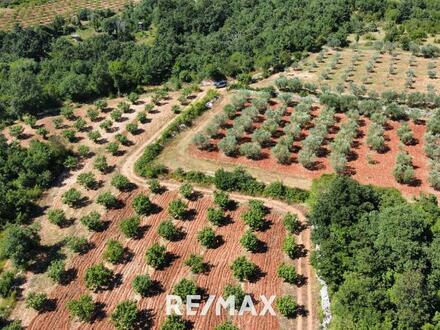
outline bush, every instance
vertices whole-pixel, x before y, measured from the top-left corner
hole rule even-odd
[[[179,191],[182,196],[187,199],[191,199],[194,193],[193,186],[189,183],[185,183],[180,186]]]
[[[384,132],[383,128],[378,124],[374,123],[372,123],[367,133],[367,139],[366,141],[368,146],[372,149],[379,152],[383,151],[385,147],[385,143]]]
[[[40,127],[36,129],[36,133],[42,137],[43,139],[47,139],[48,134],[49,134],[48,130],[44,127]]]
[[[397,130],[397,134],[400,140],[403,144],[408,145],[412,144],[414,141],[414,139],[412,131],[408,124],[405,122],[403,123],[402,123],[400,128]]]
[[[251,137],[252,141],[253,142],[257,143],[261,146],[263,146],[268,143],[271,139],[271,133],[266,130],[265,130],[261,128],[257,128],[253,133]]]
[[[157,243],[155,243],[147,250],[146,254],[147,264],[151,266],[156,269],[160,269],[166,266],[167,262],[167,255],[165,246],[162,246]]]
[[[109,192],[104,192],[100,194],[99,194],[96,200],[97,203],[105,207],[106,209],[110,209],[118,207],[119,203],[118,199]]]
[[[283,224],[288,231],[293,234],[298,233],[301,227],[301,223],[299,220],[298,216],[289,212],[284,216],[283,220]]]
[[[90,152],[90,148],[88,146],[84,145],[80,145],[78,148],[78,152],[79,156],[83,158],[87,158],[89,156]]]
[[[14,273],[10,271],[5,271],[0,274],[0,296],[4,298],[8,297],[9,296],[14,292],[15,288],[15,281],[16,281]]]
[[[197,237],[198,240],[202,246],[209,248],[215,248],[217,246],[218,240],[216,235],[213,229],[209,227],[205,227],[200,231],[198,232]]]
[[[121,174],[117,174],[112,178],[111,183],[115,188],[121,191],[127,191],[131,189],[133,185],[129,180],[128,178]]]
[[[88,229],[94,231],[101,231],[104,227],[105,223],[101,220],[101,216],[97,211],[93,211],[88,214],[89,215],[84,216],[80,219],[80,223],[86,227]]]
[[[192,254],[185,260],[184,264],[190,267],[192,272],[192,273],[196,274],[205,273],[208,269],[208,265],[203,262],[203,258],[202,256],[198,256],[194,254]]]
[[[237,285],[227,284],[224,289],[224,295],[223,293],[224,298],[234,297],[235,307],[235,309],[239,310],[240,309],[246,295],[240,285]]]
[[[101,133],[99,131],[95,130],[91,131],[87,134],[87,135],[90,140],[96,143],[98,142],[98,141],[101,137]]]
[[[278,143],[272,148],[272,152],[275,157],[279,163],[283,164],[287,164],[289,162],[291,155],[290,151],[287,145],[283,143]]]
[[[246,257],[242,256],[234,260],[231,266],[231,269],[233,273],[234,277],[235,277],[240,281],[248,280],[249,281],[254,279],[257,274],[259,270],[257,265],[250,261],[246,258]]]
[[[292,318],[296,316],[297,310],[298,307],[294,297],[292,296],[284,295],[286,296],[277,297],[275,304],[276,309],[284,316],[288,318]]]
[[[396,162],[393,171],[393,175],[398,183],[409,184],[415,181],[415,173],[413,167],[411,156],[405,152],[399,152],[396,157]]]
[[[182,318],[180,315],[170,315],[168,316],[167,316],[163,324],[162,325],[161,330],[183,330],[187,329],[187,327],[186,323]]]
[[[209,221],[213,224],[217,226],[221,226],[224,222],[225,218],[225,214],[223,210],[224,209],[216,208],[209,208],[207,213],[207,217]]]
[[[63,210],[59,209],[52,209],[48,211],[48,219],[51,223],[61,227],[65,224],[67,220],[65,214]]]
[[[70,129],[66,129],[65,131],[64,129],[62,133],[64,138],[67,139],[68,142],[74,143],[76,140],[76,136],[75,131]]]
[[[256,160],[260,158],[261,156],[261,148],[259,144],[257,143],[251,142],[241,144],[239,149],[241,154],[247,157],[247,158]]]
[[[197,148],[201,150],[205,150],[209,148],[210,144],[209,139],[202,133],[196,133],[193,138],[192,142],[196,145]]]
[[[24,131],[24,128],[20,125],[14,125],[9,128],[9,133],[12,137],[19,138],[20,138]]]
[[[242,214],[241,216],[245,223],[253,230],[260,230],[264,228],[266,224],[265,216],[266,212],[264,208],[264,205],[258,201],[249,201],[249,206],[250,206],[249,210]]]
[[[118,103],[117,108],[124,113],[126,113],[130,111],[130,105],[127,103],[123,101]]]
[[[82,295],[76,300],[71,300],[67,302],[67,307],[71,315],[72,316],[80,321],[85,322],[92,322],[93,318],[96,311],[96,306],[91,296],[89,295]]]
[[[113,110],[110,114],[111,118],[115,121],[117,122],[121,120],[122,116],[122,111],[121,111],[117,109]]]
[[[119,143],[117,142],[111,142],[107,144],[106,149],[111,155],[116,156],[118,154],[119,150]]]
[[[130,134],[135,135],[136,135],[139,129],[138,124],[134,122],[130,123],[126,125],[126,129]]]
[[[79,184],[87,189],[96,189],[98,183],[96,179],[94,174],[91,172],[85,172],[80,174],[79,173],[77,180],[78,184]]]
[[[136,104],[137,100],[138,102],[139,96],[137,93],[133,92],[132,92],[127,96],[129,97],[127,97],[129,101],[133,104]]]
[[[240,242],[243,247],[248,251],[254,253],[258,251],[260,247],[261,243],[259,239],[257,237],[251,230],[247,230],[244,234],[240,239]]]
[[[283,246],[283,250],[290,258],[294,259],[298,257],[298,253],[300,252],[300,246],[296,244],[294,236],[289,235],[284,239]]]
[[[152,213],[154,209],[154,204],[150,201],[149,197],[143,194],[139,194],[133,199],[132,204],[133,209],[135,210],[138,215],[144,215],[144,216],[148,215]]]
[[[65,280],[66,276],[65,262],[62,260],[53,260],[48,267],[47,272],[48,277],[57,283],[61,283]]]
[[[66,246],[73,252],[83,254],[81,253],[85,253],[88,250],[89,244],[86,238],[77,236],[70,236],[66,238],[65,243],[66,241]]]
[[[213,329],[215,330],[239,330],[239,328],[233,325],[234,324],[230,321],[226,321],[218,325]]]
[[[146,275],[137,275],[134,279],[132,283],[132,286],[135,292],[139,294],[143,297],[149,296],[153,291],[154,289],[155,284],[148,274]]]
[[[277,272],[278,276],[284,280],[284,282],[286,282],[293,285],[297,283],[297,279],[298,277],[294,266],[285,264],[286,263],[282,263],[278,268]]]
[[[138,320],[138,310],[135,301],[125,300],[118,304],[115,309],[111,315],[111,319],[114,326],[117,330],[123,330],[134,329],[135,326]]]
[[[155,179],[150,179],[148,183],[149,188],[152,193],[157,194],[161,192],[162,190],[162,188],[160,184],[159,180]]]
[[[183,219],[185,216],[187,212],[187,205],[180,199],[175,200],[171,201],[168,207],[168,211],[171,216],[176,219]]]
[[[103,258],[113,264],[117,264],[122,262],[124,260],[125,250],[121,243],[116,240],[112,239],[110,239],[106,244],[106,248],[103,255]]]
[[[99,111],[98,111],[95,109],[90,108],[90,109],[87,110],[87,117],[89,117],[91,121],[96,121],[98,119],[99,115]]]
[[[106,157],[103,155],[98,155],[95,159],[94,164],[94,168],[103,173],[107,172],[109,168]]]
[[[26,298],[26,306],[27,308],[31,308],[39,312],[43,311],[47,308],[48,298],[46,293],[42,293],[30,292]]]
[[[96,291],[101,290],[107,288],[112,285],[113,277],[113,271],[107,268],[101,263],[91,266],[85,270],[85,280],[86,286],[89,290]]]
[[[436,163],[433,162],[431,165],[428,180],[429,183],[434,189],[439,190],[440,190],[440,165],[438,162]]]
[[[159,235],[167,240],[172,241],[178,240],[181,236],[182,234],[180,230],[175,226],[171,220],[165,220],[160,223],[158,227],[157,231]]]
[[[229,156],[233,156],[236,153],[237,149],[237,140],[235,136],[230,135],[226,135],[218,144],[219,149],[225,153],[225,155]]]
[[[77,207],[79,204],[82,198],[81,193],[77,190],[74,188],[70,188],[70,189],[63,193],[62,196],[62,202],[67,205],[71,207]]]
[[[124,235],[128,238],[134,238],[138,236],[139,234],[140,219],[138,216],[134,216],[123,220],[119,225],[120,229]]]
[[[181,301],[186,301],[187,297],[188,296],[192,295],[196,295],[198,289],[195,283],[192,281],[185,278],[181,280],[174,286],[173,290],[173,294],[178,296],[183,300]]]
[[[71,120],[75,119],[74,109],[70,106],[65,106],[60,109],[60,114],[64,117],[69,120]]]
[[[82,131],[86,128],[87,124],[87,122],[81,117],[77,119],[73,125],[74,128],[78,131]]]
[[[230,207],[231,201],[229,198],[229,194],[227,192],[223,191],[219,190],[221,191],[215,191],[214,194],[214,203],[216,204],[224,210],[228,209]]]

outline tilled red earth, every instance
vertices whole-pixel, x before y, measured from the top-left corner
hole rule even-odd
[[[361,117],[359,135],[353,144],[351,157],[348,163],[348,173],[361,183],[396,188],[407,196],[416,196],[423,192],[432,193],[440,198],[440,192],[433,189],[428,183],[429,163],[424,151],[424,135],[426,131],[426,124],[415,124],[411,122],[409,124],[417,143],[409,146],[403,146],[400,142],[396,131],[400,127],[400,123],[388,120],[385,135],[387,151],[380,153],[370,150],[366,143],[368,127],[371,123],[368,118]],[[337,122],[329,131],[326,140],[321,148],[321,156],[317,157],[314,169],[307,169],[297,162],[297,156],[303,140],[308,135],[308,129],[303,131],[303,136],[299,141],[295,141],[290,164],[280,164],[273,155],[269,147],[263,147],[261,160],[252,160],[240,155],[232,157],[226,156],[223,152],[219,151],[217,145],[223,135],[223,129],[217,138],[211,140],[213,147],[209,150],[199,150],[193,145],[189,145],[189,154],[201,159],[212,160],[221,163],[227,163],[258,168],[296,177],[312,179],[317,178],[323,174],[334,173],[328,161],[330,150],[329,143],[333,140],[342,122],[347,118],[342,114],[336,114]],[[413,159],[416,178],[416,183],[412,185],[399,184],[394,178],[393,171],[397,154],[401,148],[409,152]],[[250,141],[250,133],[245,133],[241,143]],[[289,108],[284,118],[287,122],[293,110]],[[319,117],[319,110],[315,109],[312,114]],[[258,122],[254,124],[254,129],[262,124]],[[279,138],[274,138],[272,142],[274,145]],[[280,127],[278,135],[283,135]],[[263,116],[259,121],[265,120]]]
[[[50,295],[56,304],[56,310],[38,315],[30,324],[29,329],[108,329],[112,327],[109,317],[117,304],[123,300],[130,299],[138,299],[138,307],[149,320],[146,324],[152,328],[159,328],[165,317],[165,296],[171,292],[174,285],[184,277],[194,279],[200,288],[204,289],[207,294],[221,295],[226,284],[239,284],[232,276],[230,268],[232,261],[239,256],[246,255],[260,267],[263,275],[254,283],[242,284],[243,289],[255,298],[257,311],[264,305],[258,301],[261,293],[269,296],[287,293],[299,295],[298,301],[309,309],[310,300],[305,299],[306,293],[299,292],[304,288],[293,288],[283,284],[276,274],[276,270],[281,262],[288,262],[296,265],[298,271],[302,261],[287,260],[280,248],[286,233],[281,221],[281,214],[272,211],[267,217],[272,226],[264,232],[257,232],[258,237],[267,244],[267,252],[251,255],[245,251],[238,241],[246,229],[239,216],[247,206],[241,206],[236,210],[229,212],[230,223],[222,227],[216,228],[216,233],[222,236],[224,243],[216,249],[208,250],[201,247],[196,238],[198,230],[210,224],[207,220],[207,209],[213,205],[211,197],[202,197],[188,204],[194,215],[191,220],[174,221],[186,234],[185,238],[176,242],[167,242],[158,236],[157,229],[160,222],[168,217],[167,205],[179,195],[175,191],[170,191],[152,197],[153,202],[160,206],[160,211],[153,215],[143,218],[141,223],[145,229],[143,237],[137,240],[123,238],[118,226],[121,220],[132,215],[131,200],[139,191],[120,195],[120,199],[126,203],[125,208],[108,212],[105,219],[109,221],[109,226],[104,232],[95,234],[90,238],[95,247],[85,255],[74,257],[69,267],[77,272],[76,278],[68,285],[56,287]],[[105,244],[111,238],[120,240],[131,254],[131,259],[124,264],[114,266],[107,264],[120,279],[113,289],[99,292],[92,296],[101,306],[101,312],[92,325],[71,321],[66,305],[68,301],[88,292],[84,282],[84,273],[89,266],[101,262]],[[301,320],[288,320],[272,316],[255,316],[233,316],[232,321],[242,329],[272,329],[300,327],[298,321],[305,328]],[[155,270],[146,264],[145,251],[156,242],[166,245],[168,252],[175,256],[170,266],[162,270]],[[157,296],[142,298],[135,293],[131,286],[132,279],[137,275],[147,273],[162,284],[163,291]],[[185,317],[193,323],[194,329],[211,329],[229,317],[225,311],[219,318],[212,309],[206,316]],[[209,263],[211,267],[207,275],[192,275],[188,267],[184,265],[184,260],[192,253],[203,255],[204,261]],[[299,242],[307,239],[300,237]]]

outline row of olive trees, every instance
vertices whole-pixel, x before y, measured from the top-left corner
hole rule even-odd
[[[432,115],[429,121],[427,126],[427,130],[425,134],[425,152],[430,161],[430,171],[428,179],[429,182],[432,187],[438,190],[440,189],[440,109],[437,109]]]

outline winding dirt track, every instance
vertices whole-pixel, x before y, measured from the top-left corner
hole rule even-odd
[[[177,196],[178,182],[161,182],[169,191],[162,195],[153,197],[153,201],[163,208],[160,212],[142,220],[145,230],[144,238],[137,240],[127,240],[121,236],[118,226],[119,222],[133,213],[129,204],[135,193],[122,194],[118,197],[128,205],[124,209],[108,212],[105,219],[110,221],[109,227],[105,232],[92,235],[91,240],[96,246],[87,255],[74,257],[69,266],[78,271],[76,280],[65,286],[58,286],[48,295],[58,303],[55,311],[38,315],[30,323],[29,329],[107,329],[112,327],[108,317],[118,302],[125,299],[139,299],[138,307],[154,318],[152,326],[157,329],[164,318],[165,294],[169,293],[176,282],[183,277],[191,277],[210,294],[222,294],[224,285],[234,281],[229,270],[230,262],[238,256],[245,254],[261,267],[265,275],[256,283],[245,284],[243,288],[258,298],[259,294],[292,294],[296,296],[299,305],[303,306],[305,313],[294,320],[274,317],[234,317],[232,321],[242,329],[304,329],[311,330],[319,328],[313,289],[317,287],[316,278],[309,261],[309,252],[306,257],[291,261],[281,251],[282,238],[286,235],[281,222],[281,215],[288,211],[297,214],[301,220],[305,221],[305,210],[300,206],[292,206],[265,198],[252,198],[262,200],[272,212],[268,217],[273,226],[266,232],[258,233],[259,238],[267,243],[269,253],[253,255],[246,253],[239,243],[239,238],[245,229],[240,219],[227,226],[216,229],[225,239],[225,244],[215,250],[202,250],[195,237],[198,230],[207,224],[206,219],[207,208],[212,202],[213,191],[207,188],[195,187],[204,197],[189,203],[190,208],[195,210],[196,217],[191,221],[178,221],[178,225],[187,233],[185,239],[178,242],[166,242],[157,235],[156,230],[159,223],[168,216],[166,208],[169,202]],[[86,292],[83,279],[85,269],[92,264],[100,262],[106,241],[111,238],[120,240],[131,253],[132,259],[126,264],[113,266],[109,265],[122,280],[121,284],[112,290],[104,291],[94,294],[94,299],[102,304],[103,318],[90,325],[77,323],[70,320],[65,306],[67,301]],[[128,149],[124,162],[118,170],[138,186],[140,190],[145,190],[145,180],[134,173],[134,164],[148,144],[154,142],[167,127],[169,122],[164,122],[162,127],[148,139]],[[145,263],[145,251],[156,240],[167,246],[167,251],[177,256],[171,266],[162,271],[154,270]],[[164,289],[157,297],[140,299],[131,289],[131,282],[135,275],[147,273],[153,278],[160,281]],[[307,283],[301,287],[287,285],[281,282],[276,273],[277,265],[283,261],[294,263],[298,273],[307,277]],[[192,276],[183,262],[190,253],[200,253],[213,267],[208,275]],[[208,313],[208,317],[193,319],[195,329],[210,329],[221,321],[214,315]],[[298,244],[303,244],[307,251],[311,251],[310,238],[310,229],[306,228],[297,238]],[[251,197],[232,192],[231,198],[241,203],[246,203]],[[232,219],[239,219],[239,213],[243,211],[241,207],[230,214]],[[269,254],[275,249],[280,252],[276,254]],[[204,96],[204,92],[199,95],[198,99]]]

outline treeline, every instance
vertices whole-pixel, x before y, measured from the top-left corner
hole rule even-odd
[[[313,257],[313,263],[319,274],[326,282],[330,288],[333,316],[331,329],[437,329],[440,325],[439,319],[440,297],[439,293],[440,281],[440,212],[435,195],[421,196],[415,203],[408,203],[394,190],[364,186],[345,176],[325,177],[319,182],[315,182],[312,194],[313,204],[309,219],[314,228],[312,235],[314,243],[319,246]]]
[[[54,140],[47,143],[43,143],[35,140],[30,143],[29,147],[25,148],[14,142],[9,145],[4,137],[0,135],[0,228],[9,223],[28,223],[35,212],[33,202],[41,195],[42,191],[50,186],[64,167],[63,163],[68,153],[66,149],[61,144]]]

